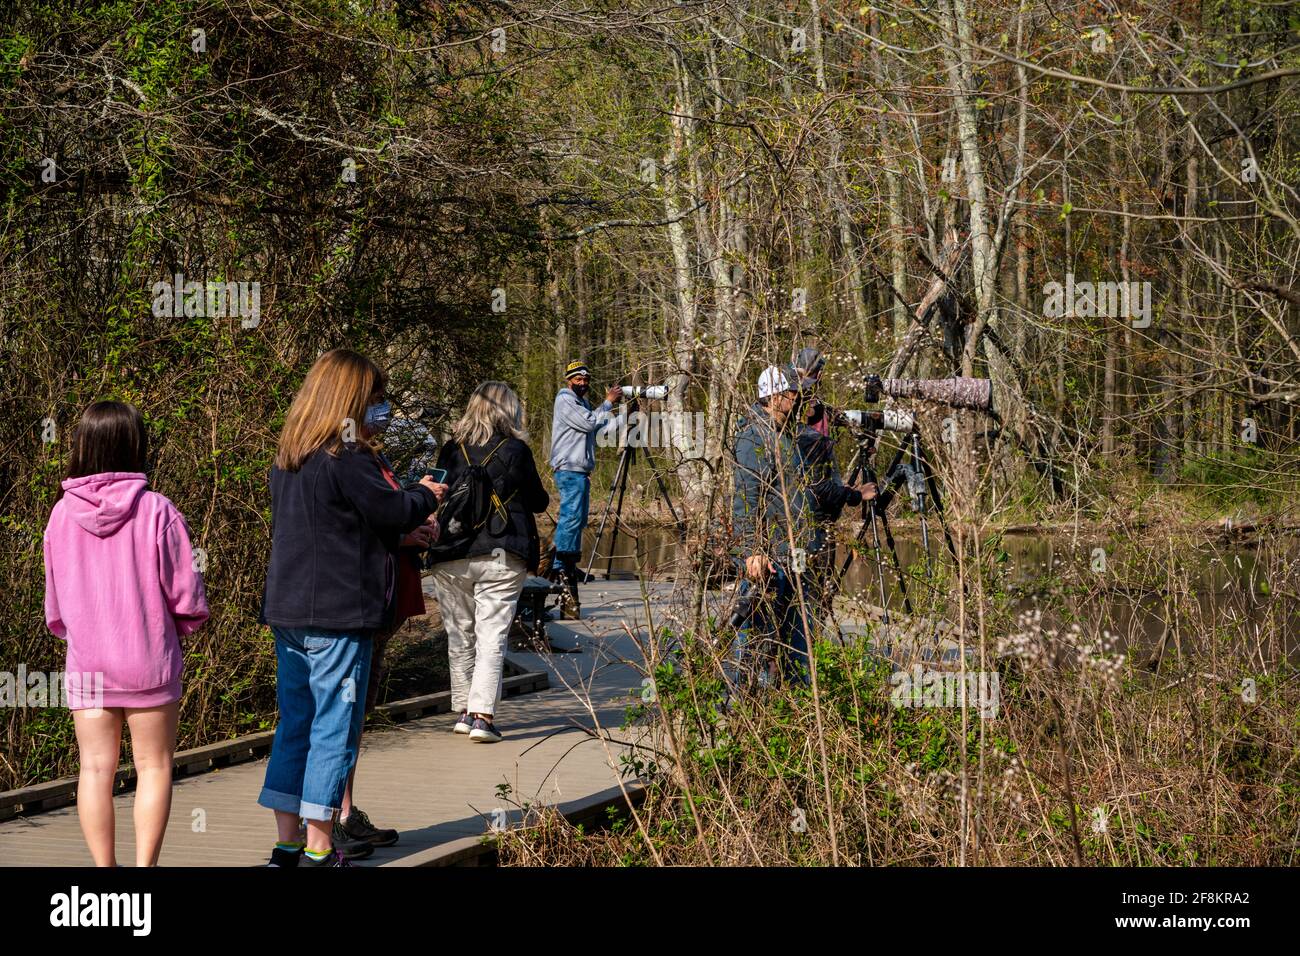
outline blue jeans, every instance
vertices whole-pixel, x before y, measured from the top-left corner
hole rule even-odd
[[[779,657],[783,674],[789,679],[808,683],[808,644],[796,587],[801,585],[810,618],[817,614],[810,590],[807,574],[793,575],[778,563],[776,573],[766,581],[766,594],[758,603],[748,623],[737,629],[733,653],[734,659],[733,684],[742,685],[750,675],[765,674],[767,663],[774,657]],[[742,593],[748,594],[756,584],[747,578],[742,585]]]
[[[560,553],[580,554],[582,550],[582,534],[587,524],[590,500],[590,477],[586,473],[570,471],[557,471],[553,476],[561,497],[554,544],[556,556],[552,566],[557,569],[563,567],[559,557]]]
[[[276,642],[279,721],[258,804],[274,810],[295,813],[308,820],[327,821],[340,808],[348,776],[355,764],[364,717],[372,642],[369,634],[318,629],[272,627]]]

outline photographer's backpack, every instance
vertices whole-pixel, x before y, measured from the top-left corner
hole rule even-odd
[[[497,536],[505,533],[509,525],[507,506],[513,495],[503,500],[499,494],[487,466],[507,439],[502,439],[481,462],[475,464],[462,444],[458,444],[467,465],[451,486],[437,513],[440,530],[439,540],[433,549],[437,551],[453,551],[458,546],[474,540],[486,525],[490,535]]]

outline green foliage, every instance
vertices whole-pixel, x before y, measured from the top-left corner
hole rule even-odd
[[[60,669],[65,649],[43,626],[41,534],[66,463],[68,433],[85,404],[108,397],[134,402],[144,413],[155,457],[150,484],[177,504],[209,558],[205,579],[213,618],[187,641],[180,747],[193,746],[274,725],[274,650],[257,618],[269,546],[268,475],[277,433],[296,387],[320,351],[341,345],[368,352],[389,369],[398,403],[435,408],[434,427],[446,422],[478,380],[510,377],[517,369],[507,344],[509,317],[490,312],[488,291],[534,260],[536,223],[511,186],[479,173],[508,156],[524,174],[535,160],[518,147],[517,105],[466,74],[469,61],[414,54],[428,39],[380,15],[359,16],[347,0],[324,0],[295,18],[266,6],[260,30],[247,28],[248,4],[116,1],[25,3],[0,44],[0,197],[8,223],[0,238],[6,316],[0,370],[6,384],[0,421],[0,482],[7,490],[0,559],[0,669]],[[0,790],[66,774],[76,765],[66,716],[16,710],[0,715],[6,761],[0,761]],[[254,281],[260,284],[261,322],[246,327],[237,315],[154,316],[154,285],[181,273],[187,281]],[[341,182],[344,158],[357,160],[357,182]],[[54,183],[38,175],[47,155],[57,160]],[[195,27],[205,30],[206,51],[191,47]],[[41,441],[46,419],[57,426],[56,442]]]
[[[1295,473],[1286,470],[1285,459],[1277,453],[1263,448],[1252,447],[1242,451],[1227,451],[1185,461],[1179,473],[1179,481],[1218,509],[1227,509],[1247,503],[1262,506],[1280,503],[1284,498],[1293,498],[1297,484]]]

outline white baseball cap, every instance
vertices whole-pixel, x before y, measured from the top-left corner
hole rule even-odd
[[[799,379],[792,369],[787,367],[769,366],[760,375],[758,379],[758,394],[760,399],[767,398],[779,393],[789,391],[799,391]]]

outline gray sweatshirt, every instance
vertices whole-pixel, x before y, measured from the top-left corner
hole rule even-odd
[[[550,465],[554,471],[569,471],[589,473],[594,469],[597,433],[621,427],[622,415],[612,415],[612,405],[605,401],[594,412],[589,404],[566,385],[559,390],[554,403],[551,443]]]
[[[788,561],[791,536],[796,547],[809,548],[813,543],[815,501],[809,489],[809,473],[794,434],[802,428],[801,423],[788,423],[787,428],[777,428],[768,411],[756,403],[740,422],[734,446],[735,463],[732,526],[736,539],[733,554],[738,557],[764,553],[780,563]]]

